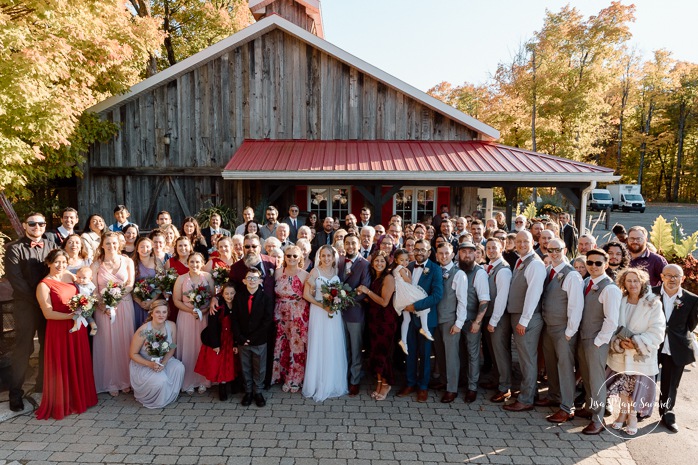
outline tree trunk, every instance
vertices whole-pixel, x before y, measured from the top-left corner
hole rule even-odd
[[[168,62],[170,66],[171,66],[177,63],[171,39],[170,22],[170,14],[169,1],[165,0],[164,5],[164,12],[163,29],[166,34],[164,41],[164,45],[166,49]]]
[[[678,202],[679,192],[679,185],[681,178],[681,173],[683,157],[685,136],[685,128],[688,115],[688,105],[682,101],[679,105],[678,132],[677,139],[678,144],[677,153],[677,158],[672,195],[673,201]]]
[[[647,145],[645,140],[641,143],[640,154],[638,173],[638,184],[642,186],[644,170],[644,163],[646,152]],[[647,137],[649,134],[651,126],[651,121],[653,113],[654,102],[650,102],[646,120],[644,122],[643,134]]]

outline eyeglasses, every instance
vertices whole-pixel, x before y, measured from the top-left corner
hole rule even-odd
[[[30,227],[34,227],[37,226],[41,227],[45,227],[47,223],[45,222],[28,221],[26,224]]]
[[[548,252],[555,253],[559,253],[564,249],[560,248],[547,248]]]
[[[248,276],[245,278],[249,281],[255,281],[259,279],[257,276]]]
[[[522,224],[525,222],[521,221],[515,221],[515,224]]]
[[[628,237],[627,240],[629,242],[643,242],[644,240],[644,238],[642,237]]]
[[[671,281],[680,279],[684,276],[680,275],[676,275],[662,274],[661,276],[666,279]]]
[[[427,249],[423,248],[414,248],[413,252],[416,253],[422,254],[427,252]]]
[[[587,266],[592,266],[601,267],[606,263],[603,261],[595,261],[587,260],[586,263]]]
[[[244,245],[244,248],[247,249],[254,249],[259,248],[259,245]]]
[[[286,258],[292,258],[297,259],[298,257],[298,255],[285,255]]]

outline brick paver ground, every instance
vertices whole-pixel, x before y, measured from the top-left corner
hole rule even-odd
[[[239,406],[240,395],[227,402],[220,402],[213,391],[194,396],[182,395],[178,401],[164,409],[151,410],[141,407],[130,394],[112,398],[107,394],[99,395],[99,404],[81,415],[68,417],[60,421],[38,421],[31,415],[20,415],[0,423],[0,463],[40,464],[47,463],[256,464],[291,465],[329,464],[343,465],[481,463],[516,464],[587,464],[622,465],[634,463],[625,442],[606,432],[596,437],[585,437],[580,432],[587,422],[581,419],[559,426],[548,423],[544,417],[554,409],[537,407],[533,412],[510,413],[482,398],[486,391],[481,390],[477,401],[469,405],[460,398],[451,404],[440,404],[438,394],[430,391],[429,402],[421,404],[412,399],[391,396],[384,402],[375,402],[368,394],[368,385],[357,398],[344,397],[319,404],[273,387],[267,395],[268,405],[263,408]]]

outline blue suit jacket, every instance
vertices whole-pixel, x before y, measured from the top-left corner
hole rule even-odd
[[[340,257],[340,262],[338,266],[338,275],[341,281],[349,285],[352,289],[356,289],[359,285],[363,285],[369,287],[371,283],[371,279],[369,261],[360,256],[358,256],[352,265],[350,276],[345,276],[346,264],[343,257]],[[366,297],[365,293],[356,297],[357,304],[347,309],[343,312],[343,317],[345,321],[352,323],[361,323],[364,319],[364,312],[363,301]]]
[[[430,328],[437,326],[438,321],[437,316],[436,307],[442,298],[443,294],[443,276],[441,266],[429,259],[424,263],[424,269],[419,280],[418,284],[428,295],[427,297],[414,303],[414,307],[416,311],[427,309],[431,309],[428,316],[428,324]],[[415,262],[412,262],[407,266],[411,273],[414,274],[414,266]]]

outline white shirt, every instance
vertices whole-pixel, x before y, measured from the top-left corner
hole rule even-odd
[[[74,231],[69,231],[61,225],[62,226],[58,226],[57,230],[63,238],[64,239],[68,237],[70,235],[74,233]]]
[[[568,338],[572,338],[578,330],[582,317],[584,305],[584,280],[576,270],[571,270],[567,275],[562,277],[562,290],[567,294],[568,298],[567,314],[568,322],[565,334]],[[554,268],[555,272],[553,279],[557,279],[556,277],[566,265],[564,261]]]
[[[476,273],[473,283],[476,293],[479,302],[489,302],[490,300],[489,286],[488,275],[484,268],[480,268]]]
[[[496,275],[495,282],[497,293],[494,303],[493,312],[489,324],[495,328],[505,311],[508,299],[509,290],[512,277],[512,271],[508,266],[501,269]],[[492,263],[492,271],[505,260],[500,257],[499,259]]]
[[[533,315],[541,298],[545,282],[546,274],[545,264],[541,260],[532,260],[524,270],[524,275],[526,279],[527,285],[522,314],[519,320],[519,324],[526,327]],[[536,253],[532,251],[520,259],[522,263],[530,256]]]
[[[620,306],[622,298],[622,294],[619,288],[614,285],[608,285],[603,289],[599,295],[599,302],[603,305],[603,309],[605,318],[600,331],[595,338],[594,343],[597,347],[609,343],[612,337],[617,330],[620,313]],[[610,278],[605,274],[592,280],[594,285],[598,285],[602,280]]]
[[[457,300],[456,317],[455,325],[461,330],[467,318],[467,305],[468,283],[466,274],[461,270],[455,267],[452,262],[447,265],[441,267],[443,272],[454,272],[456,273],[453,279],[451,287],[455,292]]]
[[[676,300],[681,298],[683,291],[681,287],[679,289],[677,293],[670,297],[665,293],[663,285],[662,286],[660,292],[662,299],[665,314],[667,323],[672,315],[675,305]],[[662,349],[662,353],[669,355],[671,355],[668,337],[669,336],[665,335],[664,344]]]

